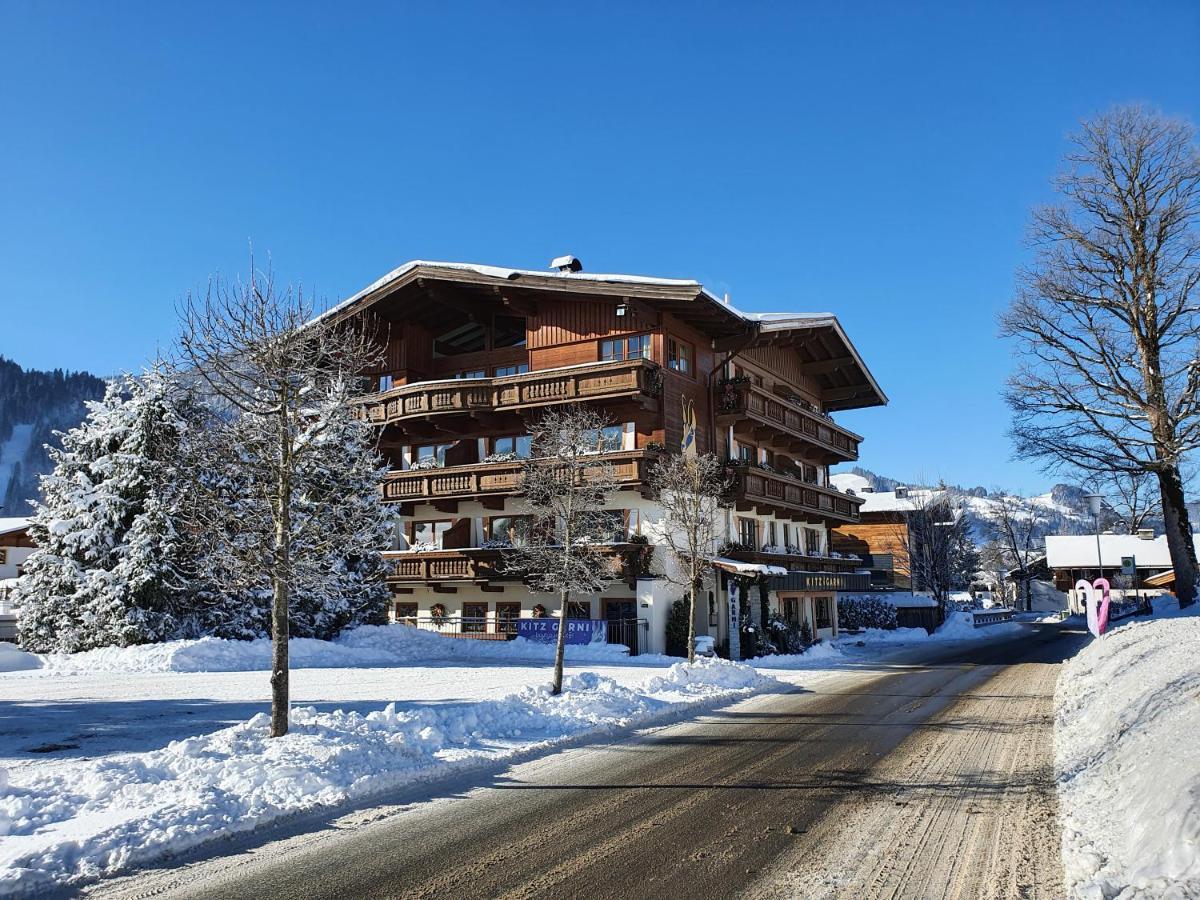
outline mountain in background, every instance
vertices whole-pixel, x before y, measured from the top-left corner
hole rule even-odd
[[[1040,525],[1038,532],[1040,539],[1049,534],[1091,534],[1095,526],[1085,498],[1087,491],[1076,485],[1061,483],[1055,485],[1046,493],[1031,497],[1017,498],[1019,509],[1036,507]],[[859,476],[878,492],[889,492],[902,485],[915,489],[944,489],[963,504],[973,539],[980,546],[988,540],[990,523],[996,521],[997,497],[984,488],[945,484],[925,485],[897,480],[857,466],[847,471],[849,475]],[[1157,520],[1149,520],[1144,525],[1162,533],[1162,522]]]
[[[45,445],[59,443],[53,432],[67,430],[79,424],[86,414],[85,401],[102,398],[106,381],[87,372],[25,370],[14,362],[0,355],[0,517],[28,516],[32,511],[29,501],[38,498],[38,477],[50,471],[51,464]]]

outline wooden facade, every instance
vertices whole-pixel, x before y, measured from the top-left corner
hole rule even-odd
[[[761,545],[740,552],[820,575],[822,591],[837,579],[859,578],[858,561],[833,559],[827,538],[795,539],[799,546],[775,547],[767,537],[781,521],[783,534],[857,523],[861,498],[839,492],[828,482],[828,465],[857,458],[860,437],[834,423],[829,411],[887,402],[833,317],[761,322],[736,312],[692,282],[617,276],[560,275],[421,262],[403,267],[330,313],[370,330],[379,342],[381,363],[366,375],[376,382],[362,400],[362,414],[379,428],[379,445],[391,468],[381,490],[408,521],[398,549],[390,558],[392,587],[400,596],[463,591],[461,605],[493,615],[483,591],[517,590],[500,565],[494,536],[516,512],[521,468],[519,442],[544,408],[580,403],[599,408],[620,432],[608,457],[617,471],[629,526],[626,538],[646,539],[637,522],[654,511],[646,489],[649,466],[657,454],[678,452],[685,433],[685,404],[693,411],[697,449],[726,458],[731,471],[730,514],[756,516],[763,524]],[[612,557],[623,578],[635,579],[647,552],[644,542],[613,546]],[[629,593],[599,599],[593,609],[636,610],[632,579]],[[405,617],[420,604],[404,600]]]

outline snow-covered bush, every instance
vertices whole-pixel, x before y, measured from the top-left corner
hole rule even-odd
[[[427,457],[422,459],[416,460],[410,463],[409,468],[410,471],[419,471],[439,468],[443,467],[442,463],[435,457]]]
[[[839,629],[851,630],[874,628],[891,630],[897,628],[898,622],[895,606],[877,597],[840,598],[837,605]]]

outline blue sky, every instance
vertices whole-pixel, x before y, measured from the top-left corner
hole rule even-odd
[[[1075,122],[1117,102],[1144,101],[1195,120],[1200,109],[1200,6],[1193,3],[968,4],[603,4],[586,11],[569,4],[76,4],[0,0],[0,352],[27,366],[85,368],[103,374],[137,367],[174,338],[174,303],[212,273],[244,270],[249,241],[279,272],[332,302],[410,258],[455,259],[537,268],[564,251],[580,255],[588,269],[697,278],[745,310],[835,311],[892,399],[889,407],[847,413],[841,420],[864,435],[862,464],[892,476],[1041,490],[1052,480],[1011,459],[1000,389],[1011,364],[1010,348],[996,338],[995,317],[1011,293],[1029,207],[1043,200]]]

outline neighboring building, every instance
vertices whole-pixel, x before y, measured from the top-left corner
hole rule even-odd
[[[17,636],[16,612],[9,600],[24,561],[33,552],[34,546],[28,535],[29,518],[0,518],[0,641],[15,641]]]
[[[860,437],[834,423],[830,412],[884,404],[885,397],[833,314],[742,314],[693,281],[583,273],[574,258],[562,258],[557,272],[526,271],[453,263],[408,262],[327,313],[344,321],[369,315],[386,330],[385,362],[372,376],[378,392],[364,398],[366,416],[380,428],[380,447],[392,468],[382,488],[401,516],[390,580],[395,596],[394,617],[420,624],[449,622],[475,637],[505,637],[518,618],[557,614],[555,596],[531,593],[519,579],[502,572],[502,550],[522,533],[518,487],[531,421],[548,406],[582,402],[602,408],[614,424],[601,437],[622,486],[611,502],[614,541],[607,546],[620,580],[604,595],[572,599],[570,616],[609,621],[610,638],[642,651],[663,649],[666,612],[681,593],[661,577],[661,511],[646,491],[649,465],[664,448],[678,450],[692,415],[699,452],[714,451],[729,461],[737,479],[723,525],[728,547],[714,563],[724,574],[698,606],[697,632],[729,641],[729,588],[768,587],[771,609],[826,636],[836,633],[836,592],[868,585],[859,560],[831,552],[829,528],[857,522],[861,500],[829,484],[828,466],[857,459]],[[760,618],[759,594],[750,589],[749,616]]]
[[[831,536],[833,549],[842,553],[861,557],[870,571],[870,582],[873,589],[912,591],[913,587],[909,565],[909,514],[945,494],[940,490],[914,489],[898,486],[892,491],[876,492],[867,478],[851,473],[841,473],[831,476],[831,483],[837,488],[860,496],[859,521],[852,523],[838,523]]]
[[[28,534],[29,518],[0,518],[0,582],[17,578],[21,573],[21,566],[33,551],[34,545]]]
[[[1057,590],[1068,594],[1071,612],[1083,612],[1074,586],[1079,579],[1091,581],[1099,577],[1107,578],[1115,589],[1149,589],[1156,594],[1163,590],[1162,575],[1173,570],[1165,535],[1155,537],[1153,531],[1147,529],[1131,535],[1106,533],[1099,535],[1099,543],[1096,535],[1051,535],[1046,537],[1046,562]],[[1123,559],[1132,557],[1135,562],[1137,577],[1121,574]]]

